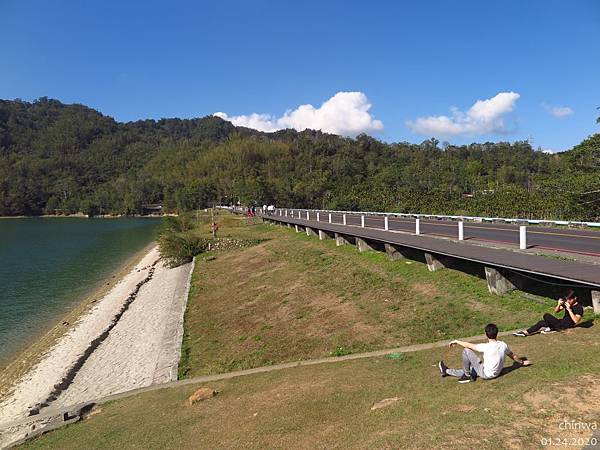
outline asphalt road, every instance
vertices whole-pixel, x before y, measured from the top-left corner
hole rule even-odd
[[[535,248],[576,253],[593,256],[600,256],[600,232],[596,231],[562,228],[554,228],[530,226],[527,229],[527,242],[528,248]],[[464,240],[470,240],[483,241],[519,245],[519,226],[509,224],[464,222]],[[420,220],[420,232],[424,235],[435,235],[458,238],[458,222],[446,220]],[[415,219],[393,217],[389,217],[388,222],[390,231],[415,232]],[[365,228],[384,229],[384,218],[380,216],[365,216]],[[361,214],[346,214],[346,225],[361,226]],[[332,214],[332,223],[343,224],[343,214]],[[320,213],[320,221],[325,222],[329,221],[328,213]],[[309,215],[310,220],[316,220],[316,213],[312,211]],[[306,220],[306,212],[301,212],[301,218]]]

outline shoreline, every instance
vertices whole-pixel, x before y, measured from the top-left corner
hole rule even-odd
[[[28,216],[0,216],[0,220],[3,219],[34,219],[41,218],[39,219],[66,218],[89,219],[109,219],[132,218],[141,218],[158,219],[166,217],[179,216],[173,213],[174,214],[148,215],[98,215],[90,217],[87,215],[80,214],[66,215],[50,215]]]
[[[113,277],[112,286],[105,286],[70,314],[75,318],[68,328],[57,325],[39,341],[26,350],[32,355],[22,354],[2,372],[3,389],[0,393],[0,428],[10,422],[42,413],[49,407],[74,404],[135,389],[176,380],[180,354],[183,323],[191,275],[194,264],[190,263],[171,269],[160,260],[158,248],[153,242],[141,258],[131,258],[127,267],[129,271],[122,269],[119,277]],[[0,447],[28,431],[21,429],[0,429]]]
[[[33,368],[52,348],[58,341],[75,327],[83,316],[130,272],[157,243],[152,241],[131,255],[104,278],[95,283],[87,292],[76,299],[65,313],[58,314],[55,318],[49,320],[29,337],[25,342],[5,357],[0,370],[0,401],[9,392],[13,384]]]

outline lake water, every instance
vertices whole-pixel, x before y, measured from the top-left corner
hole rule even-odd
[[[20,219],[0,219],[0,367],[4,366],[9,356],[20,350],[43,331],[54,325],[56,321],[118,269],[134,254],[142,249],[155,238],[160,219],[138,218],[108,219],[54,218],[24,218]]]

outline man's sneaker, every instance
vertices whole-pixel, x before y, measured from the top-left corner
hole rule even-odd
[[[525,337],[528,335],[523,331],[520,331],[512,333],[514,335],[512,336]]]
[[[447,371],[447,367],[443,361],[439,361],[438,366],[442,377],[446,377],[448,375],[446,371]]]
[[[557,330],[552,329],[549,327],[545,327],[545,328],[541,330],[541,334],[549,334],[557,332]]]
[[[468,383],[473,381],[475,380],[471,377],[466,375],[466,374],[462,376],[461,376],[458,381],[460,383]]]

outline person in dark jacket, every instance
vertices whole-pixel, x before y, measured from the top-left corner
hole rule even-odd
[[[572,328],[580,322],[584,312],[583,307],[580,303],[572,290],[565,297],[559,299],[554,309],[555,314],[564,311],[564,318],[558,318],[551,314],[547,313],[543,315],[543,319],[538,322],[526,330],[513,333],[516,336],[526,337],[539,332],[545,334],[555,332],[564,329]]]

